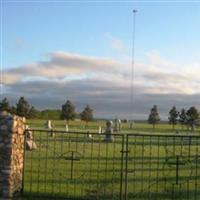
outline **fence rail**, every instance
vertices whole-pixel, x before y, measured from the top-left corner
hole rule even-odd
[[[37,149],[25,152],[24,184],[23,195],[28,199],[46,199],[57,199],[61,198],[68,199],[89,199],[110,200],[153,199],[200,199],[200,136],[161,135],[149,134],[112,134],[112,141],[106,141],[106,134],[75,132],[54,131],[40,130],[31,130],[33,139],[37,146]]]

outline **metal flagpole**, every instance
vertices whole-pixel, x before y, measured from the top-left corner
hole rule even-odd
[[[132,53],[131,68],[131,109],[130,109],[132,113],[132,117],[131,121],[130,128],[133,128],[134,120],[133,121],[134,117],[134,76],[135,58],[134,60],[135,54],[135,30],[136,20],[136,16],[137,10],[133,10],[133,22],[132,37]]]

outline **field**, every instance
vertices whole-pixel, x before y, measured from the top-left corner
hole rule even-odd
[[[53,121],[54,128],[59,131],[50,132],[37,130],[33,131],[34,140],[37,145],[37,149],[33,151],[26,151],[24,179],[24,199],[51,199],[56,199],[60,198],[71,199],[100,199],[104,200],[113,199],[194,199],[200,199],[200,139],[198,130],[191,136],[186,129],[178,125],[173,132],[171,126],[166,124],[161,124],[157,126],[155,130],[148,124],[135,124],[131,131],[128,124],[123,124],[121,133],[118,133],[113,136],[113,142],[105,142],[105,134],[98,134],[98,126],[105,128],[105,122],[101,121],[89,123],[88,127],[85,129],[85,123],[80,121],[70,122],[69,129],[70,133],[64,133],[65,125],[63,121]],[[27,122],[32,129],[43,129],[45,121],[39,120],[32,120]],[[178,130],[180,134],[174,134]],[[88,136],[90,132],[92,137]]]

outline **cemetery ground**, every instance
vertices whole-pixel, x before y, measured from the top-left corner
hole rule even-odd
[[[172,130],[172,126],[167,124],[158,124],[154,130],[151,125],[144,123],[135,123],[133,129],[129,129],[129,123],[122,123],[122,128],[121,132],[114,135],[113,142],[104,142],[105,134],[98,134],[99,126],[105,129],[105,121],[99,121],[91,122],[85,128],[85,122],[79,121],[69,121],[69,133],[65,133],[65,124],[63,120],[52,120],[53,129],[58,131],[43,131],[46,120],[28,120],[29,128],[36,130],[32,133],[38,149],[31,151],[26,151],[25,160],[23,199],[56,199],[60,198],[69,199],[99,199],[103,200],[116,199],[162,199],[166,200],[175,199],[200,199],[200,129],[196,129],[194,133],[195,137],[190,137],[186,128],[179,125],[175,126],[175,130]]]
[[[136,122],[134,125],[133,129],[129,129],[130,125],[129,123],[122,123],[122,129],[121,133],[125,134],[128,133],[151,133],[176,134],[176,131],[180,132],[181,134],[185,134],[192,131],[188,131],[186,127],[179,124],[175,126],[174,131],[171,124],[166,123],[162,123],[162,122],[156,125],[155,129],[153,129],[152,125],[147,123],[148,122]],[[101,126],[104,130],[106,126],[106,121],[104,120],[98,120],[91,122],[90,121],[86,127],[86,122],[79,120],[75,120],[73,121],[69,121],[69,131],[73,132],[74,131],[88,132],[87,131],[93,132],[97,132],[98,134],[99,126]],[[28,124],[30,128],[39,129],[44,129],[44,125],[46,122],[46,120],[40,119],[32,119],[27,121],[27,125]],[[56,130],[65,130],[65,124],[64,120],[51,120],[52,124],[52,128]],[[200,135],[200,126],[196,128],[195,133]]]

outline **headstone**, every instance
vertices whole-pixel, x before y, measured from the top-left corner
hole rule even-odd
[[[52,129],[52,124],[51,120],[47,120],[45,124],[45,128],[50,130],[50,135],[51,137],[55,137],[55,134]]]
[[[117,118],[115,118],[114,123],[114,131],[117,132],[121,131],[121,120]]]
[[[105,136],[104,141],[109,142],[113,142],[114,141],[113,134],[112,136],[113,132],[113,128],[112,125],[113,127],[113,122],[111,121],[107,121],[106,123]]]
[[[68,124],[65,125],[66,132],[70,131],[69,130]]]
[[[28,126],[26,126],[26,132],[25,130],[26,136],[26,150],[32,151],[31,150],[37,149],[37,146],[33,139],[33,135],[31,130],[30,130]]]
[[[98,133],[101,134],[102,132],[102,127],[100,125],[99,128]]]
[[[122,120],[118,119],[118,127],[120,132],[121,130],[122,127],[121,126],[121,121]]]
[[[32,140],[27,140],[26,143],[26,150],[32,151],[33,150],[37,149],[37,147],[36,143]]]
[[[45,124],[45,128],[50,129],[52,129],[52,125],[51,120],[47,120]]]
[[[89,139],[92,139],[93,138],[92,134],[90,134],[89,130],[87,134],[87,135]]]

